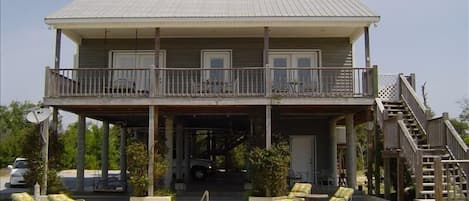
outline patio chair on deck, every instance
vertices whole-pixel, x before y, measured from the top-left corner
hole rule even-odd
[[[289,194],[287,196],[276,199],[276,201],[295,201],[304,200],[301,198],[296,198],[296,196],[302,195],[306,195],[311,193],[312,185],[309,183],[295,183]]]

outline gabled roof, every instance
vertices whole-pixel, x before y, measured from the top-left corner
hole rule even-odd
[[[72,3],[45,18],[47,24],[59,27],[62,25],[71,23],[75,24],[110,23],[147,23],[145,26],[149,25],[148,23],[155,23],[159,26],[164,26],[164,23],[173,22],[204,22],[208,21],[237,22],[241,21],[248,22],[256,21],[261,22],[283,21],[326,22],[358,22],[368,24],[374,23],[379,21],[379,16],[368,8],[358,0],[74,0]]]
[[[358,0],[76,0],[65,7],[45,18],[47,19],[70,18],[139,18],[198,17],[361,17],[378,16]]]

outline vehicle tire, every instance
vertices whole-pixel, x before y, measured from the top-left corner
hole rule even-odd
[[[205,179],[207,176],[207,170],[205,167],[197,166],[196,166],[191,168],[191,175],[194,180],[199,180],[197,181],[205,180]]]

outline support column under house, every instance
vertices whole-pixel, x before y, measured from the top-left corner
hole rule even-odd
[[[77,141],[77,181],[76,179],[77,192],[84,192],[84,184],[85,156],[85,142],[86,122],[86,118],[84,115],[80,114],[78,116]]]
[[[148,183],[149,181],[148,190],[148,196],[153,196],[154,192],[154,167],[155,145],[155,136],[157,136],[158,132],[158,116],[159,112],[157,106],[150,106],[149,109],[149,115],[148,146],[148,155],[149,159],[148,168]]]
[[[346,132],[346,155],[347,181],[348,187],[356,189],[356,148],[354,132],[354,125],[353,114],[346,114],[345,116]]]
[[[126,128],[122,125],[120,129],[120,180],[123,181],[127,181],[127,175],[126,170],[127,170],[126,151]]]
[[[169,168],[167,169],[165,177],[164,182],[166,188],[170,188],[173,172],[172,164],[173,158],[173,145],[174,121],[174,117],[172,116],[167,116],[165,120],[165,136],[166,140],[165,144],[167,148],[167,153],[166,151],[165,159],[167,160],[167,164],[169,164]]]
[[[108,165],[109,145],[109,121],[103,121],[103,132],[101,148],[101,178],[104,182],[105,185],[107,185],[108,175]]]

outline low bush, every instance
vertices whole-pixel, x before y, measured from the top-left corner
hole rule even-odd
[[[253,186],[252,192],[252,196],[272,197],[285,195],[287,191],[287,179],[290,159],[290,155],[288,145],[284,143],[274,145],[269,149],[257,148],[257,147],[252,150],[249,155],[249,159],[251,166],[251,173],[250,175]]]

